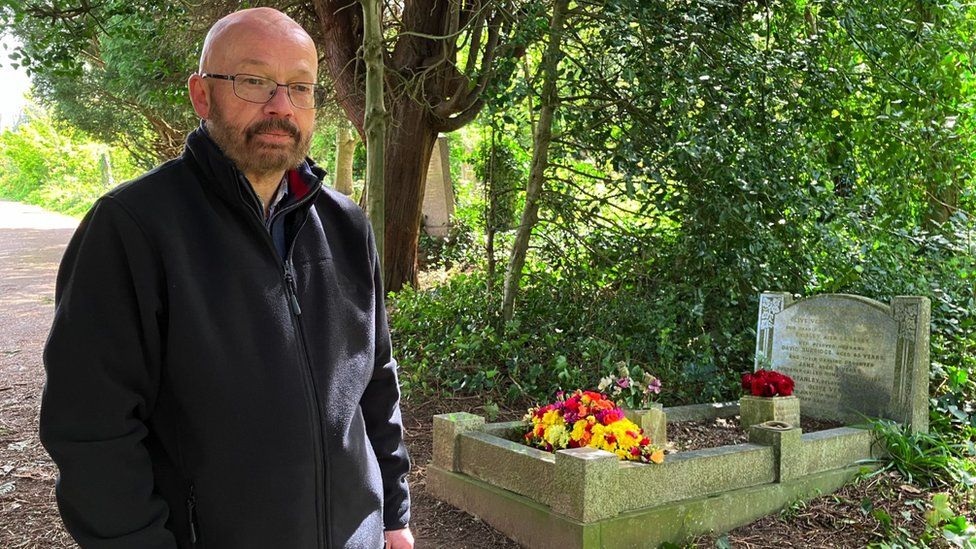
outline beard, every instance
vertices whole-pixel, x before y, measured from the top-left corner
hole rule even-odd
[[[265,176],[283,172],[297,167],[303,162],[308,153],[311,140],[311,131],[304,135],[296,124],[287,119],[273,118],[262,120],[242,129],[231,124],[226,118],[222,107],[216,100],[211,103],[210,118],[206,120],[206,126],[212,138],[228,158],[230,158],[243,173]],[[278,144],[255,141],[256,136],[264,132],[286,133],[293,138],[290,144]]]

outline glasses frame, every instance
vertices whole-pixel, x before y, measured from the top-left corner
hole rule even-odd
[[[285,87],[289,102],[296,108],[310,110],[320,108],[324,102],[324,97],[320,101],[319,96],[324,94],[324,86],[313,82],[304,82],[298,81],[286,83],[280,83],[270,78],[264,76],[247,73],[238,73],[233,75],[210,73],[200,73],[200,78],[207,78],[231,81],[235,96],[247,102],[258,104],[265,104],[271,101],[276,95],[279,87]],[[269,81],[276,85],[275,91],[264,101],[257,101],[245,98],[238,93],[237,84],[238,77],[251,77]],[[296,104],[291,94],[291,86],[299,84],[309,85],[313,87],[313,107],[308,107],[300,106]]]

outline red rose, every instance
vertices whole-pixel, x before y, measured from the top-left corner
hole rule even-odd
[[[794,387],[794,382],[789,376],[776,371],[760,369],[752,373],[743,374],[742,379],[743,389],[747,391],[754,396],[768,397],[781,396],[788,396],[792,395]]]
[[[751,391],[751,387],[753,374],[748,372],[741,375],[741,386],[744,391]]]
[[[786,376],[780,376],[780,378],[776,380],[776,390],[780,396],[788,396],[792,395],[794,385],[793,380]]]

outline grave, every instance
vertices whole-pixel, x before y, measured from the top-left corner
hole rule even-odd
[[[429,236],[443,239],[448,237],[450,226],[450,220],[454,212],[455,199],[450,169],[450,154],[446,135],[439,135],[433,148],[427,174],[422,210],[423,229]]]
[[[434,416],[433,458],[427,469],[428,490],[435,497],[475,515],[528,548],[652,548],[666,542],[681,544],[698,535],[725,532],[804,500],[835,491],[862,472],[876,466],[881,451],[871,431],[863,425],[865,416],[890,417],[923,431],[927,425],[928,299],[916,297],[897,297],[888,305],[858,296],[825,295],[794,302],[789,294],[765,293],[761,296],[756,367],[772,367],[794,376],[803,416],[848,422],[848,426],[804,434],[798,425],[771,421],[748,428],[749,443],[668,454],[663,464],[641,464],[619,461],[614,454],[590,448],[560,450],[553,454],[517,442],[528,428],[526,422],[488,423],[480,416],[463,413]],[[658,428],[664,437],[666,423],[735,417],[740,410],[737,402],[663,408],[665,423]],[[648,427],[653,423],[646,411],[628,412]]]
[[[793,302],[790,294],[768,292],[761,295],[757,328],[756,369],[766,366],[787,374],[795,380],[795,394],[800,398],[801,414],[858,424],[869,417],[887,418],[906,424],[914,431],[928,431],[929,333],[930,307],[928,298],[909,296],[894,297],[889,305],[865,297],[842,294],[825,294]]]

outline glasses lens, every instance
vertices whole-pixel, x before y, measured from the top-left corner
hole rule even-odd
[[[237,74],[233,82],[234,84],[234,90],[237,96],[247,101],[259,103],[265,103],[272,97],[277,87],[276,83],[266,78],[253,75],[241,74]]]
[[[322,92],[322,87],[311,83],[302,83],[301,82],[288,84],[289,95],[294,105],[300,108],[316,108],[322,105],[321,98],[325,95]]]

